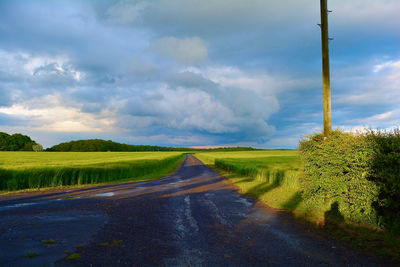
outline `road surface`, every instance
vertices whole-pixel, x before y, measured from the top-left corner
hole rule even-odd
[[[231,183],[203,164],[192,155],[188,155],[176,173],[156,180],[101,186],[15,194],[0,196],[0,266],[133,266],[348,266],[377,266],[381,264],[377,259],[360,254],[344,245],[320,235],[308,227],[294,220],[290,214],[272,209],[255,200],[239,194]],[[65,259],[72,254],[73,260]]]

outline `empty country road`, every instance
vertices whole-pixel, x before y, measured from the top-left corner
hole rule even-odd
[[[185,160],[176,173],[156,180],[99,186],[14,194],[0,196],[0,266],[183,266],[378,266],[383,264],[373,257],[359,254],[354,250],[315,232],[310,228],[294,220],[290,214],[272,209],[255,200],[239,194],[231,183],[216,172],[206,166],[192,155],[187,155]],[[65,259],[72,254],[72,260]]]

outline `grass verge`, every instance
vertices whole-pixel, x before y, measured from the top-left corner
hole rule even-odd
[[[281,209],[287,209],[293,211],[298,210],[305,211],[300,192],[300,160],[297,155],[297,151],[276,151],[266,151],[255,153],[255,157],[251,158],[250,152],[198,153],[195,155],[206,164],[215,169],[228,178],[241,189],[241,192],[266,202],[270,207]],[[240,156],[247,156],[241,159]]]

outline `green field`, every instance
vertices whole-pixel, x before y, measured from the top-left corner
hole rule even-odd
[[[196,153],[196,156],[206,164],[216,167],[217,169],[226,171],[224,174],[246,194],[262,200],[272,207],[291,210],[299,213],[304,213],[304,203],[302,202],[300,185],[301,165],[298,151],[294,150],[267,150],[265,151],[222,152]]]
[[[4,191],[35,188],[90,184],[106,183],[120,181],[131,181],[161,177],[170,172],[183,160],[184,156],[182,152],[0,152],[0,191]]]

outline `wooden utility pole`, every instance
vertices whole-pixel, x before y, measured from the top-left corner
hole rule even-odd
[[[323,82],[323,106],[324,128],[324,137],[329,138],[332,129],[331,116],[331,100],[330,79],[329,56],[329,41],[330,39],[328,33],[328,13],[327,4],[327,0],[320,0],[321,12],[321,25],[320,23],[321,30],[322,52],[322,60]]]

